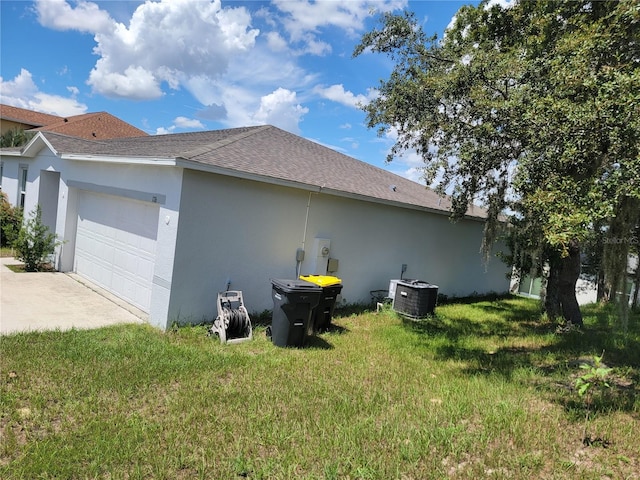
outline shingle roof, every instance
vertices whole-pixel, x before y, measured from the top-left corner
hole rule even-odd
[[[441,197],[431,189],[385,170],[340,153],[314,142],[272,126],[271,125],[222,130],[94,141],[89,141],[47,132],[43,134],[59,154],[119,157],[127,158],[172,159],[185,168],[222,171],[232,175],[237,174],[247,175],[276,183],[286,182],[344,195],[448,213],[451,206],[450,199]],[[474,207],[467,214],[471,217],[482,218],[486,215],[482,208]]]
[[[34,111],[3,104],[0,104],[0,118],[2,119],[24,124],[33,127],[38,127],[58,122],[63,118],[58,116]]]
[[[64,118],[57,122],[33,129],[31,130],[39,130],[55,132],[87,139],[104,139],[149,136],[147,133],[137,128],[106,112],[96,112]]]
[[[25,130],[30,131],[49,131],[87,139],[104,139],[148,136],[147,133],[106,112],[89,113],[67,117],[62,117],[33,111],[7,105],[0,104],[0,118],[23,124],[32,127]]]

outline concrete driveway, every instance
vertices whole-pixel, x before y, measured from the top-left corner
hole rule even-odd
[[[6,265],[18,263],[13,258],[2,258],[0,264],[0,336],[18,332],[41,330],[65,330],[73,328],[80,329],[94,328],[121,323],[144,323],[147,315],[141,311],[76,275],[56,272],[52,273],[14,273]]]

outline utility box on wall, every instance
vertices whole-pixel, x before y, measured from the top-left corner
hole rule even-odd
[[[339,267],[339,260],[335,258],[329,258],[327,264],[327,273],[328,273],[332,274],[337,272]]]
[[[320,275],[326,275],[330,253],[331,243],[331,239],[321,238],[315,238],[313,245],[312,250],[308,256],[310,263],[308,267],[310,271],[309,274]]]

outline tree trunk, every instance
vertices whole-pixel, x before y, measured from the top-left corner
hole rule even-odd
[[[583,321],[576,295],[576,284],[580,274],[581,263],[580,252],[580,248],[576,242],[569,247],[569,255],[565,257],[556,257],[550,261],[550,270],[547,287],[547,295],[545,301],[545,309],[548,317],[553,321],[561,314],[567,324],[582,326]]]
[[[609,296],[607,290],[606,291],[605,276],[601,266],[597,274],[597,294],[596,298],[597,302],[605,303],[609,301]]]
[[[640,254],[638,257],[638,264],[635,271],[634,278],[634,282],[635,284],[633,294],[632,308],[635,310],[640,306],[639,302],[638,304],[640,293]]]
[[[561,314],[561,307],[559,295],[559,290],[558,265],[554,262],[550,262],[549,274],[548,275],[546,285],[544,301],[544,308],[548,318],[554,323]]]
[[[563,316],[566,322],[580,326],[584,324],[576,296],[576,284],[580,274],[581,268],[581,262],[580,249],[578,243],[573,243],[569,248],[569,255],[561,259],[561,267],[559,273],[559,295]]]

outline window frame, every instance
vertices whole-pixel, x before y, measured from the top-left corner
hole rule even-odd
[[[18,171],[18,183],[17,200],[16,204],[19,208],[24,209],[26,201],[26,197],[28,180],[28,165],[24,164],[20,164]]]

